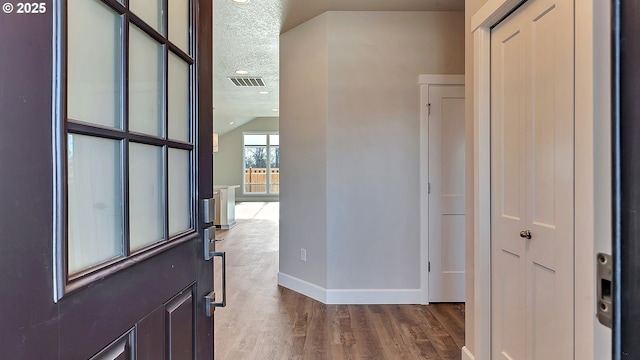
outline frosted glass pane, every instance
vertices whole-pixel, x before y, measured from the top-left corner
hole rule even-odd
[[[122,196],[120,163],[121,159],[121,150],[120,141],[80,135],[68,134],[68,180],[68,272],[72,274],[116,257],[123,255]]]
[[[162,0],[130,0],[129,2],[130,10],[135,14],[160,33],[163,33],[162,24]]]
[[[162,240],[164,236],[163,176],[163,152],[161,147],[139,144],[130,142],[129,151],[129,208],[130,230],[130,251],[134,251]]]
[[[191,195],[190,172],[190,152],[185,150],[169,149],[168,160],[169,216],[169,235],[173,236],[191,228]]]
[[[189,93],[189,64],[185,62],[174,54],[169,53],[168,70],[168,133],[170,139],[189,141],[189,126],[190,120]]]
[[[68,0],[68,70],[67,106],[68,118],[110,127],[121,128],[121,108],[122,74],[121,47],[122,25],[121,16],[116,13],[97,0]]]
[[[190,54],[189,40],[190,38],[190,0],[168,0],[168,18],[169,40],[182,50],[188,54]]]
[[[162,46],[135,26],[130,25],[129,62],[130,66],[129,73],[129,130],[159,136],[163,136],[163,96],[162,50]]]

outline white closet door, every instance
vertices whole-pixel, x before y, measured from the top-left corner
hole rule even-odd
[[[573,250],[574,175],[573,154],[574,143],[573,86],[573,2],[556,0],[530,0],[492,30],[492,267],[492,350],[494,359],[573,359],[574,311]]]
[[[429,205],[429,302],[464,302],[465,294],[465,234],[464,230],[465,218],[465,171],[464,85],[429,85],[428,95],[430,107],[429,122],[429,182],[430,186]]]

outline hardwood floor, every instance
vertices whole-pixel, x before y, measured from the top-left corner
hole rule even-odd
[[[461,359],[461,348],[464,342],[464,304],[402,305],[326,305],[277,285],[276,278],[278,266],[278,203],[238,203],[237,208],[237,225],[231,230],[218,232],[216,237],[225,239],[217,244],[217,251],[227,251],[227,307],[215,311],[215,360],[263,360],[280,359],[355,360],[436,359],[440,360]]]

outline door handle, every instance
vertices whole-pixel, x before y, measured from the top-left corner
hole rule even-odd
[[[212,252],[211,254],[212,258],[219,257],[222,259],[222,302],[216,302],[216,296],[215,291],[211,291],[208,295],[205,296],[205,305],[206,315],[209,317],[213,316],[216,307],[226,307],[226,296],[227,292],[226,287],[226,252]]]
[[[531,239],[532,238],[532,234],[530,230],[525,230],[521,231],[520,234],[519,234],[521,238]]]

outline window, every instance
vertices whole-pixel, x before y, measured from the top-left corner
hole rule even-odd
[[[194,81],[193,41],[191,36],[192,6],[190,0],[67,0],[66,17],[66,63],[59,70],[66,80],[60,140],[65,156],[62,166],[66,169],[60,181],[60,202],[66,207],[61,221],[65,236],[59,243],[59,257],[57,263],[58,295],[86,284],[88,279],[96,279],[145,257],[169,244],[185,241],[196,235],[195,198]]]
[[[279,193],[279,170],[280,160],[279,135],[276,133],[243,133],[244,159],[244,194],[275,194]]]

